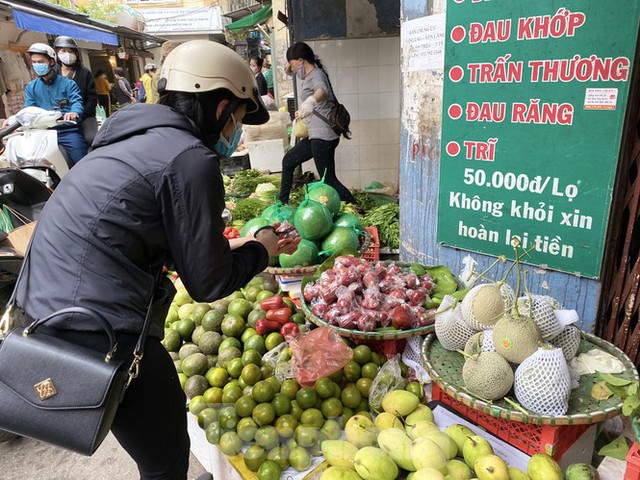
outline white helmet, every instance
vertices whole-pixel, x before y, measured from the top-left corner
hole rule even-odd
[[[171,91],[191,93],[198,93],[211,91],[219,89],[226,89],[239,99],[247,101],[247,112],[242,120],[243,124],[264,124],[270,119],[269,114],[264,105],[259,94],[255,78],[248,65],[236,52],[221,44],[206,40],[192,40],[184,43],[175,48],[167,57],[162,65],[161,76],[158,87],[160,91]]]
[[[29,47],[28,52],[30,54],[41,54],[47,56],[51,59],[55,61],[57,60],[56,53],[52,47],[44,43],[34,43]]]

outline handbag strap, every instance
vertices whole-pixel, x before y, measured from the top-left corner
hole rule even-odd
[[[163,270],[163,265],[161,264],[154,279],[150,293],[145,318],[141,332],[133,352],[133,359],[128,371],[128,378],[124,388],[128,387],[133,379],[139,376],[140,366],[144,353],[144,349],[146,338],[148,334],[151,322],[151,315],[152,305],[155,298],[155,292],[161,281]],[[37,223],[25,253],[24,259],[17,278],[16,285],[9,300],[4,314],[0,320],[0,338],[4,330],[10,326],[10,319],[11,311],[14,307],[16,303],[17,288],[18,284],[22,278],[29,260],[32,244],[39,226]],[[28,329],[38,322],[42,323],[52,317],[62,313],[68,309],[63,309],[33,323]],[[75,314],[81,312],[71,312]],[[115,352],[115,347],[111,349]],[[76,307],[84,310],[82,307]],[[74,306],[69,309],[74,309]]]

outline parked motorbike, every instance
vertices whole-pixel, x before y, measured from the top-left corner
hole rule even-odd
[[[62,146],[58,144],[57,131],[51,127],[71,123],[62,121],[62,112],[49,111],[36,107],[27,107],[8,119],[11,124],[0,132],[0,139],[6,139],[6,157],[10,164],[26,172],[43,183],[50,188],[54,188],[70,169],[70,163],[66,152]]]

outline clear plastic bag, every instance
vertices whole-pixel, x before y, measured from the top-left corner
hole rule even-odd
[[[344,367],[353,358],[353,351],[344,341],[337,331],[329,327],[321,327],[306,333],[302,333],[294,337],[286,337],[293,352],[293,371],[296,379],[302,387],[312,387],[318,378],[329,376]]]
[[[298,119],[297,118],[294,122],[292,129],[292,135],[297,138],[304,138],[308,137],[308,130],[307,126],[302,120]]]
[[[402,376],[401,363],[401,355],[397,354],[386,362],[378,372],[371,385],[369,395],[369,403],[372,409],[379,412],[381,409],[381,404],[383,399],[388,392],[398,389],[403,389],[407,383],[406,379]]]

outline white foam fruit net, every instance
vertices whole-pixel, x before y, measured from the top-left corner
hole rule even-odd
[[[568,409],[568,403],[571,392],[571,380],[567,364],[561,349],[555,348],[550,350],[541,347],[533,354],[524,360],[516,370],[514,384],[516,398],[525,409],[537,414],[558,416],[567,414]]]
[[[563,326],[559,323],[555,314],[555,310],[548,298],[552,298],[536,295],[529,295],[518,298],[518,309],[520,313],[531,318],[538,325],[542,339],[549,339],[555,337],[562,332]]]
[[[498,283],[492,284],[482,284],[474,286],[466,295],[461,304],[461,314],[464,321],[474,332],[493,328],[493,324],[497,323],[498,318],[491,319],[493,323],[485,325],[477,321],[474,312],[474,307],[475,297],[478,296],[480,291],[488,285],[490,285],[499,288]]]
[[[567,325],[559,335],[550,340],[551,344],[556,347],[562,349],[564,357],[567,362],[574,358],[578,351],[580,345],[581,337],[579,328],[573,325]]]
[[[413,370],[418,381],[422,384],[429,383],[431,380],[423,365],[421,356],[423,337],[409,337],[407,341],[406,345],[402,354],[402,359],[405,365]]]
[[[445,295],[435,315],[435,331],[438,339],[444,348],[451,351],[455,351],[464,348],[467,341],[475,332],[465,322],[462,317],[460,304],[451,296]]]
[[[465,345],[464,351],[469,354],[474,355],[484,352],[495,352],[496,350],[494,346],[492,341],[493,335],[492,330],[487,330],[480,332],[476,333],[469,339]]]

